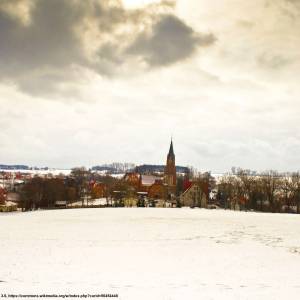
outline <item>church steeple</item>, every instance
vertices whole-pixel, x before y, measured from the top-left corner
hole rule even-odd
[[[174,151],[172,138],[171,141],[169,151],[167,156],[167,160],[165,168],[164,177],[164,181],[167,185],[170,193],[174,194],[176,190],[176,173],[175,156]]]
[[[173,146],[173,142],[171,137],[170,149],[169,147],[169,149],[168,158],[172,158],[175,159],[175,156]]]

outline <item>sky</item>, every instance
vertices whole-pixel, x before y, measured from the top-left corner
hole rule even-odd
[[[113,162],[164,164],[172,135],[177,165],[192,166],[202,171],[225,172],[233,166],[260,171],[274,169],[281,171],[295,171],[300,169],[300,135],[299,124],[300,102],[300,0],[167,0],[163,1],[145,0],[0,0],[0,163],[67,168],[78,166],[91,166]]]

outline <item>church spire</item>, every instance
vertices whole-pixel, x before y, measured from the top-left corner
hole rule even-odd
[[[175,156],[173,146],[173,142],[171,137],[171,141],[169,150],[168,157],[174,157],[175,159]]]

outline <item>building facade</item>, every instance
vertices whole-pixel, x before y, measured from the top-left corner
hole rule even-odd
[[[199,207],[206,208],[207,206],[207,201],[208,197],[203,188],[199,183],[195,182],[193,182],[189,188],[180,196],[180,202],[182,206],[195,207]]]

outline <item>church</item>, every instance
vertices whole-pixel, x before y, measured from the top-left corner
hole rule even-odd
[[[126,182],[130,184],[134,188],[138,195],[142,195],[148,198],[154,199],[167,200],[171,200],[175,199],[176,193],[176,182],[177,184],[176,175],[176,167],[174,149],[173,142],[171,138],[171,141],[163,174],[143,174],[135,172],[131,172],[126,174],[124,178]]]

